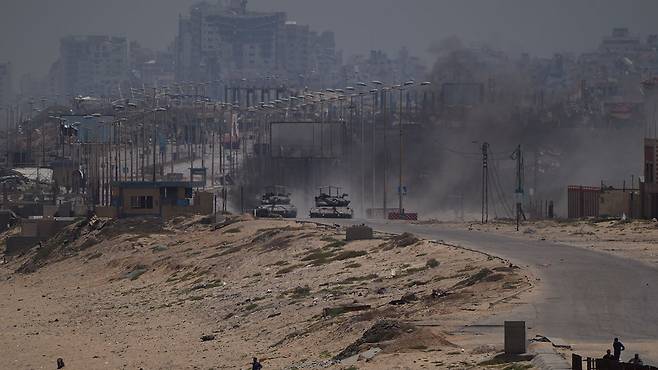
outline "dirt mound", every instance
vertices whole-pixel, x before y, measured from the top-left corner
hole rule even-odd
[[[136,235],[141,237],[156,234],[167,233],[160,218],[151,217],[115,220],[94,217],[82,219],[68,226],[53,237],[38,247],[30,254],[25,262],[17,269],[17,273],[33,273],[49,263],[76,255],[80,252],[97,245],[102,241],[112,239],[119,236]]]
[[[83,249],[95,244],[94,240],[91,235],[95,231],[102,230],[109,221],[103,220],[93,217],[94,218],[80,220],[66,227],[52,238],[44,243],[41,243],[22,266],[18,268],[17,272],[22,273],[31,273],[35,272],[40,268],[46,265],[50,260],[64,257],[75,254],[75,252]],[[67,247],[78,241],[76,250]],[[85,240],[80,240],[84,237]]]
[[[335,357],[335,360],[341,360],[355,355],[369,349],[374,344],[380,344],[383,342],[390,341],[400,337],[405,333],[411,333],[415,331],[416,327],[410,324],[403,323],[395,320],[380,320],[369,329],[365,331],[361,338],[360,338],[346,348]]]
[[[267,369],[318,368],[331,365],[333,356],[343,358],[358,353],[360,368],[418,368],[420,362],[442,364],[481,361],[483,356],[471,354],[470,347],[459,353],[446,340],[446,333],[453,333],[464,324],[507,305],[486,305],[512,292],[503,285],[509,281],[516,290],[526,287],[517,271],[503,272],[508,264],[485,255],[422,241],[409,234],[395,238],[375,234],[375,239],[345,243],[343,229],[279,220],[240,221],[241,217],[219,215],[217,221],[199,216],[162,224],[159,219],[138,218],[122,220],[87,219],[70,226],[42,247],[0,265],[0,300],[7,303],[8,334],[1,339],[2,348],[13,349],[9,355],[31,368],[45,367],[43,358],[61,356],[77,368],[97,368],[98,361],[107,361],[107,368],[212,368],[218,360],[198,355],[200,350],[221,354],[225,368],[241,368],[247,355],[266,358]],[[482,281],[463,293],[449,291],[457,282],[469,278],[485,268],[490,271],[471,280]],[[54,330],[72,342],[67,348],[61,347],[48,335],[25,334]],[[155,352],[145,357],[144,344],[161,348],[176,346],[177,352]],[[100,359],[75,350],[82,346],[99,355]],[[505,272],[505,281],[489,283],[494,275]],[[385,251],[381,246],[390,243],[401,247]],[[11,274],[19,268],[32,274]],[[201,343],[204,335],[218,338]],[[398,297],[402,304],[388,304]],[[247,353],[243,343],[252,343]]]
[[[406,332],[412,332],[415,330],[415,326],[397,321],[393,320],[380,320],[363,334],[362,339],[364,343],[378,343],[394,339]]]
[[[144,236],[148,236],[153,234],[172,233],[172,231],[166,229],[162,220],[158,217],[147,216],[149,217],[144,217],[121,219],[114,220],[93,218],[103,223],[103,227],[97,230],[102,230],[98,236],[104,238],[112,238],[129,234]]]

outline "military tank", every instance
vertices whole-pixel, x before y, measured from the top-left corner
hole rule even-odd
[[[338,218],[349,219],[353,217],[353,210],[349,206],[351,201],[347,198],[349,195],[345,193],[341,193],[342,188],[330,186],[319,188],[319,195],[315,197],[315,207],[310,210],[310,218]]]
[[[291,202],[290,195],[283,186],[271,186],[266,188],[264,193],[261,198],[261,203],[254,211],[254,216],[262,218],[297,218],[297,209]]]

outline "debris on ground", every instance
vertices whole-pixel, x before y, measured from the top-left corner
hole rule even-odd
[[[408,293],[403,296],[399,299],[389,302],[389,304],[394,305],[402,305],[418,301],[418,298],[415,293]]]
[[[458,282],[453,288],[460,288],[472,286],[483,281],[492,275],[493,275],[493,271],[487,268],[481,270],[470,277]]]
[[[326,308],[323,309],[323,317],[332,317],[344,314],[345,313],[363,311],[373,308],[369,305],[344,305],[340,306]]]

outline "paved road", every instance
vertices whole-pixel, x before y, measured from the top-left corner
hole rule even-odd
[[[407,231],[428,239],[442,240],[492,254],[507,259],[516,264],[529,267],[541,280],[536,298],[503,317],[486,319],[499,323],[506,318],[526,320],[532,331],[573,341],[609,341],[614,335],[627,340],[658,340],[658,269],[647,266],[641,263],[581,248],[540,241],[529,241],[474,231],[458,230],[445,225],[413,225],[390,222],[353,220],[354,223],[367,223],[377,230],[397,233]]]

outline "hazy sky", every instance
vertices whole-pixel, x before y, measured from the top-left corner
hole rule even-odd
[[[373,49],[396,50],[405,44],[415,53],[429,60],[427,49],[433,42],[454,34],[468,42],[486,42],[508,50],[530,52],[534,54],[548,55],[556,51],[580,51],[594,48],[601,36],[608,33],[612,27],[627,26],[636,34],[658,33],[658,1],[654,0],[250,0],[250,8],[258,10],[279,10],[288,12],[289,19],[308,24],[318,30],[332,29],[336,32],[338,47],[348,55]],[[60,37],[69,34],[112,34],[126,36],[150,47],[162,48],[171,42],[177,31],[178,14],[186,14],[193,0],[0,0],[0,60],[8,60],[14,63],[17,76],[25,72],[45,73],[57,56]]]

